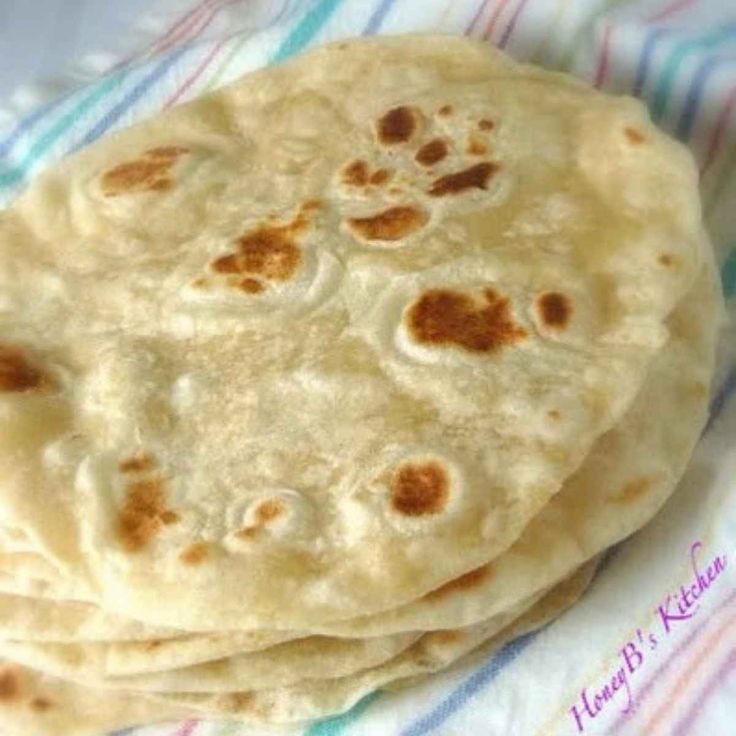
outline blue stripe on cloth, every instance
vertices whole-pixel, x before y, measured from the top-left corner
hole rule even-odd
[[[710,414],[705,428],[703,431],[703,435],[709,432],[725,408],[729,400],[736,392],[736,367],[732,367],[723,384],[712,399],[710,407]]]
[[[473,697],[497,677],[503,669],[515,660],[536,638],[541,632],[537,631],[518,638],[508,643],[479,670],[466,680],[444,699],[431,711],[400,732],[400,736],[423,736],[436,729],[458,711]]]
[[[304,16],[289,34],[269,60],[269,63],[277,63],[283,61],[302,50],[315,36],[341,3],[343,0],[319,0]]]
[[[607,569],[619,554],[623,543],[619,543],[607,549],[603,555],[595,571],[594,579]]]
[[[381,692],[374,692],[364,698],[360,701],[347,712],[339,716],[318,722],[309,728],[304,732],[303,736],[338,736],[353,723],[377,700],[381,697]]]
[[[652,117],[656,122],[663,117],[667,109],[670,97],[675,87],[682,65],[690,56],[699,51],[711,51],[717,47],[732,41],[736,41],[736,23],[729,23],[713,28],[709,32],[693,38],[686,39],[677,43],[663,67],[656,90],[651,101],[650,108]]]
[[[632,94],[636,96],[641,96],[646,80],[655,48],[660,38],[670,33],[667,29],[657,29],[649,32],[644,44],[637,68],[635,80],[632,90]]]
[[[112,89],[123,83],[126,73],[112,75],[93,87],[91,91],[80,100],[77,104],[54,123],[51,128],[38,138],[27,153],[16,166],[5,169],[0,169],[0,189],[8,187],[18,183],[24,179],[37,162],[43,157],[46,152],[68,129],[81,116],[89,109],[105,98]]]
[[[30,115],[22,119],[13,129],[6,138],[0,140],[0,158],[7,155],[22,136],[29,131],[46,116],[79,93],[84,91],[84,88],[70,90],[51,101],[42,105]],[[127,71],[133,66],[133,63],[128,63],[118,72]]]
[[[362,35],[371,35],[377,33],[395,0],[382,0],[381,2],[369,19],[368,23],[362,33]]]
[[[687,140],[690,136],[707,82],[712,73],[716,71],[722,64],[736,64],[736,59],[716,56],[706,60],[700,65],[693,78],[687,93],[680,119],[677,126],[676,133],[681,140]]]
[[[33,126],[75,94],[76,90],[64,95],[48,103],[43,105],[30,115],[22,119],[14,128],[7,137],[0,141],[0,158],[6,156],[23,135],[33,128]]]
[[[189,45],[180,48],[168,56],[161,62],[155,66],[153,70],[118,103],[109,110],[102,119],[87,132],[80,141],[69,150],[76,151],[91,143],[101,136],[158,81],[162,78],[171,67],[185,54],[193,49],[196,45]]]

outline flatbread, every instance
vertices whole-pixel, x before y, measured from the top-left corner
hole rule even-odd
[[[130,660],[120,663],[120,658],[109,657],[110,645],[83,644],[71,645],[0,641],[0,656],[39,671],[82,684],[90,682],[103,689],[134,690],[142,692],[199,691],[213,692],[282,687],[310,679],[328,679],[342,677],[380,664],[393,658],[408,648],[421,636],[420,632],[360,640],[319,637],[308,637],[242,653],[233,646],[231,655],[187,667],[185,662],[145,662],[145,673],[124,677],[115,676],[132,671]],[[528,601],[521,610],[531,607]]]
[[[215,714],[220,718],[259,721],[259,729],[269,732],[269,724],[261,723],[264,712],[289,720],[299,713],[314,719],[348,707],[366,693],[401,676],[406,677],[437,670],[458,660],[473,644],[487,656],[512,638],[544,625],[574,603],[590,581],[595,566],[590,565],[550,593],[515,623],[482,643],[479,637],[480,629],[471,637],[447,635],[455,632],[438,632],[424,637],[407,652],[381,667],[366,671],[356,678],[342,678],[326,685],[317,683],[298,689],[281,688],[264,694],[240,693],[221,696],[171,695],[169,701],[183,700],[184,706],[158,698],[95,689],[66,682],[13,663],[0,661],[0,679],[10,696],[0,699],[0,713],[6,736],[98,736],[102,731],[194,715]],[[281,736],[302,731],[302,725],[281,724],[273,731]]]
[[[656,130],[638,102],[607,97],[565,78],[513,62],[482,44],[448,36],[355,41],[326,47],[103,140],[46,172],[0,219],[0,357],[7,380],[0,396],[0,524],[20,531],[41,554],[88,589],[103,608],[175,630],[304,629],[393,609],[503,554],[582,462],[596,440],[622,419],[667,338],[666,317],[692,286],[704,258],[695,169],[685,149]]]
[[[563,489],[533,521],[507,553],[494,562],[409,605],[371,617],[321,627],[321,633],[344,637],[379,636],[395,633],[466,626],[503,611],[562,577],[580,563],[639,528],[656,513],[675,487],[705,421],[714,355],[714,343],[721,305],[712,265],[705,266],[692,292],[677,308],[668,323],[671,338],[652,364],[651,371],[631,409],[620,424],[599,440],[579,471],[566,483]],[[112,655],[123,673],[160,668],[160,661],[150,657],[146,644],[134,647],[112,647],[121,656]],[[228,648],[227,635],[207,638],[196,652],[200,662],[213,659]],[[40,629],[33,614],[42,618],[43,606],[32,600],[19,609],[18,617],[30,632]],[[81,623],[90,631],[96,617],[92,616]],[[65,604],[59,604],[54,615],[62,616]],[[9,619],[0,629],[11,630]],[[213,657],[206,654],[212,644]],[[176,649],[178,642],[168,645]]]
[[[463,630],[428,632],[411,648],[386,664],[347,678],[306,682],[293,687],[218,695],[158,695],[152,697],[165,703],[192,707],[208,714],[235,717],[246,723],[292,723],[321,718],[345,711],[371,692],[394,681],[421,674],[436,672],[447,667],[483,646],[488,654],[512,639],[539,628],[559,615],[581,596],[591,581],[598,561],[591,561],[545,596],[535,605],[520,617],[516,611]],[[507,627],[501,626],[504,617]]]
[[[521,597],[567,575],[586,560],[638,530],[652,518],[676,488],[707,419],[718,329],[723,313],[723,300],[711,257],[691,292],[668,319],[669,341],[652,363],[651,370],[636,400],[622,421],[599,440],[583,464],[505,554],[418,601],[381,614],[316,628],[323,633],[344,636],[367,636],[411,630],[466,626],[503,610]]]

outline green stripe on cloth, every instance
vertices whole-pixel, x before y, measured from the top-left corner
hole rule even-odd
[[[279,47],[269,59],[267,63],[277,63],[302,50],[312,39],[340,4],[343,0],[321,0],[316,6],[306,13],[296,26],[286,37]],[[219,86],[222,79],[230,65],[244,46],[248,43],[251,37],[245,36],[237,41],[221,60],[204,86],[202,91],[209,91]]]
[[[681,42],[676,45],[666,61],[650,106],[652,117],[655,121],[660,120],[666,110],[671,95],[674,89],[678,74],[683,63],[690,56],[699,51],[712,52],[719,46],[730,40],[736,42],[736,26],[730,25],[725,28],[720,28],[696,39]]]
[[[288,58],[302,50],[317,34],[325,23],[343,1],[341,0],[319,0],[305,15],[270,58],[268,63],[278,63]]]
[[[207,81],[203,86],[202,93],[210,91],[219,86],[221,80],[231,62],[247,42],[250,39],[246,36],[237,40],[220,61]]]
[[[0,172],[0,188],[10,187],[22,180],[51,146],[59,140],[75,122],[86,114],[113,91],[121,86],[129,72],[125,71],[114,75],[94,86],[91,92],[80,100],[78,104],[56,121],[53,126],[38,138],[18,164],[11,168]]]
[[[347,712],[342,715],[319,722],[310,727],[304,732],[303,736],[339,736],[353,723],[375,702],[381,697],[381,692],[374,692],[364,698],[360,701]]]
[[[736,246],[734,246],[727,257],[721,270],[721,277],[724,296],[728,299],[736,295]]]

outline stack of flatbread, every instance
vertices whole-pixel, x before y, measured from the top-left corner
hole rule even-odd
[[[719,302],[712,253],[701,226],[696,173],[688,152],[653,127],[639,102],[605,96],[565,76],[518,64],[486,47],[459,38],[415,36],[335,43],[105,139],[45,172],[0,219],[0,733],[67,736],[197,714],[258,724],[296,724],[343,711],[375,689],[404,687],[467,656],[488,653],[515,636],[544,625],[582,595],[601,552],[645,524],[673,492],[706,419]]]

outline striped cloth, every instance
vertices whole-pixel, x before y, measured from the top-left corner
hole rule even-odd
[[[362,34],[432,31],[462,33],[494,43],[518,58],[569,71],[604,89],[644,97],[656,121],[691,146],[700,167],[705,215],[717,252],[731,319],[726,330],[710,420],[688,473],[674,498],[654,523],[615,550],[585,597],[573,610],[544,630],[511,643],[482,665],[450,672],[404,694],[372,694],[345,715],[290,732],[304,736],[422,736],[429,733],[480,736],[562,736],[582,733],[611,736],[734,736],[736,726],[736,401],[728,401],[736,389],[736,329],[734,325],[736,282],[736,6],[733,0],[286,0],[205,0],[177,10],[161,34],[93,83],[45,105],[0,132],[0,199],[8,202],[38,169],[111,131],[228,82],[261,65],[280,62],[318,42]],[[725,570],[702,595],[692,617],[672,622],[671,631],[663,636],[657,610],[693,579],[691,548],[700,542],[698,559],[724,558]],[[242,736],[259,733],[257,729],[192,720],[181,724],[135,729],[133,736]],[[656,630],[656,646],[648,636]]]

